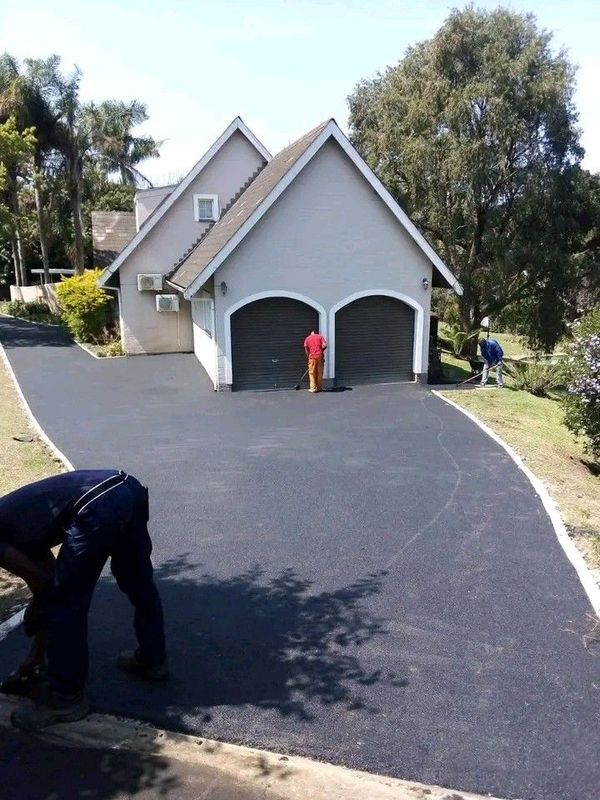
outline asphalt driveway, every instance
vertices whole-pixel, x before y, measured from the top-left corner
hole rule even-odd
[[[378,386],[313,396],[305,392],[214,394],[192,355],[159,356],[97,361],[70,343],[61,332],[0,318],[0,338],[32,408],[46,432],[77,467],[122,467],[149,484],[157,575],[165,604],[174,680],[157,688],[130,682],[114,670],[110,659],[131,642],[130,611],[110,578],[102,578],[94,600],[90,626],[92,665],[90,691],[95,708],[143,718],[170,728],[281,751],[290,751],[375,772],[507,797],[552,800],[597,800],[600,781],[600,661],[581,644],[590,605],[530,484],[503,450],[462,415],[419,386]],[[0,648],[0,672],[11,668],[25,644],[17,631]]]

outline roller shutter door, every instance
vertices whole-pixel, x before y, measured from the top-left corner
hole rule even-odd
[[[306,368],[306,361],[302,343],[312,329],[318,330],[319,319],[317,310],[295,299],[274,297],[262,299],[246,305],[233,314],[231,319],[233,390],[267,390],[292,388],[297,384]]]
[[[414,310],[403,302],[387,296],[369,296],[355,301],[341,308],[336,314],[335,337],[335,379],[337,385],[350,385],[362,383],[378,383],[408,381],[413,380]]]

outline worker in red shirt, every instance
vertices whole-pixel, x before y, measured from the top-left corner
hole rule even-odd
[[[324,353],[327,347],[327,341],[323,336],[313,330],[310,334],[304,341],[304,347],[308,360],[309,388],[309,392],[314,393],[322,391],[323,387],[322,385],[324,362]]]

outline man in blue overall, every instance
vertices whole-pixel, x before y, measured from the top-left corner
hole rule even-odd
[[[496,383],[498,388],[503,388],[503,358],[504,354],[502,349],[498,342],[492,338],[484,339],[483,337],[479,342],[480,351],[485,363],[479,388],[485,387],[488,379],[490,369],[496,367]]]
[[[139,647],[135,651],[122,654],[116,664],[122,669],[146,680],[163,680],[168,677],[162,605],[154,582],[151,555],[152,546],[148,531],[148,491],[134,477],[115,470],[77,470],[33,483],[0,498],[0,566],[25,580],[34,596],[25,614],[25,632],[36,637],[39,651],[41,641],[47,657],[47,679],[38,687],[34,705],[13,710],[12,723],[23,730],[37,730],[52,724],[80,719],[88,713],[89,706],[85,693],[88,669],[87,617],[93,592],[107,559],[111,557],[111,570],[119,587],[128,597],[134,608],[134,626]],[[56,560],[50,550],[57,545],[61,546]],[[26,662],[25,669],[31,669],[35,656]]]

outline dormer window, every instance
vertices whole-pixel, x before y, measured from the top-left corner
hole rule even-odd
[[[201,194],[194,194],[194,217],[195,221],[200,222],[216,221],[219,217],[219,204],[217,195]]]

